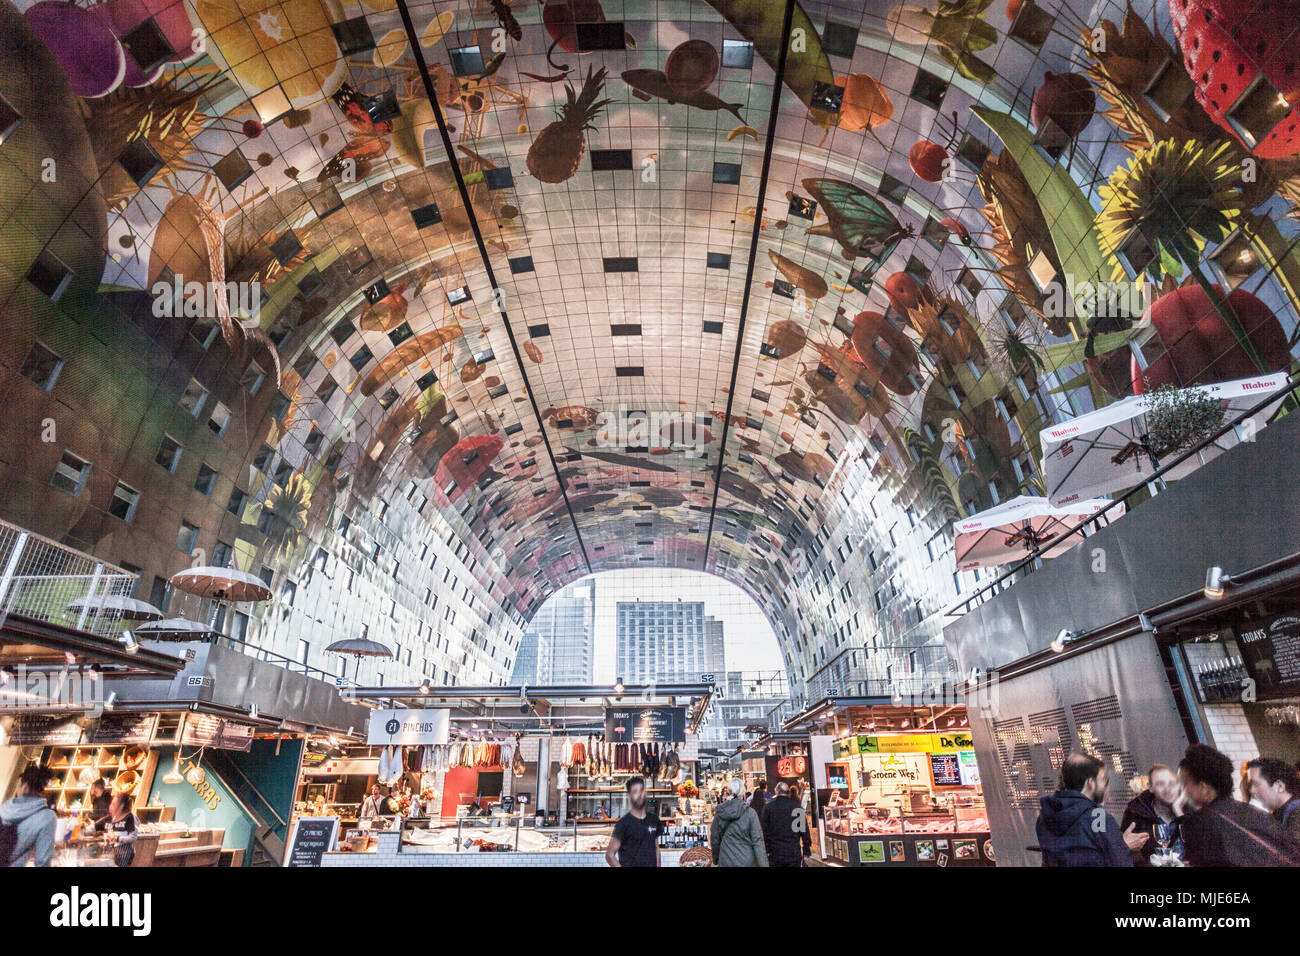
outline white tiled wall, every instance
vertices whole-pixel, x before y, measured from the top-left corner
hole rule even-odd
[[[1260,755],[1259,746],[1251,730],[1242,705],[1234,703],[1215,703],[1202,705],[1210,738],[1209,743],[1232,759],[1235,768],[1240,770],[1241,764]],[[1237,656],[1237,649],[1234,641],[1183,644],[1183,649],[1193,673],[1201,663],[1221,659],[1226,655]]]
[[[537,852],[531,853],[470,851],[456,852],[400,852],[400,833],[382,832],[377,835],[377,850],[372,853],[337,852],[323,854],[322,867],[603,867],[607,866],[603,852]],[[661,861],[664,868],[676,867],[682,850],[666,850],[661,852]]]

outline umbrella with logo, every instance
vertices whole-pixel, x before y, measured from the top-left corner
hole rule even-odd
[[[1020,496],[995,507],[954,523],[956,566],[958,570],[993,567],[1023,559],[1037,549],[1041,557],[1054,557],[1068,550],[1082,539],[1077,535],[1060,540],[1067,533],[1111,503],[1108,499],[1088,499],[1057,508],[1044,497]],[[1121,505],[1108,512],[1108,517],[1123,513]]]
[[[1040,430],[1048,498],[1055,507],[1075,503],[1084,498],[1127,489],[1149,480],[1151,475],[1160,468],[1160,456],[1173,453],[1154,447],[1148,436],[1151,395],[1129,397],[1085,415]],[[1179,390],[1185,394],[1201,394],[1219,402],[1223,411],[1222,422],[1233,421],[1271,393],[1278,393],[1276,400],[1162,476],[1166,481],[1184,477],[1236,444],[1253,431],[1260,430],[1285,398],[1286,373],[1218,383]]]

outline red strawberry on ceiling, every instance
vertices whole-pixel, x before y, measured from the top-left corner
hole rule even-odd
[[[1251,151],[1260,158],[1284,158],[1300,152],[1300,115],[1292,105],[1300,102],[1300,47],[1293,35],[1297,9],[1294,0],[1168,0],[1172,23],[1187,71],[1195,86],[1197,100],[1217,124],[1248,146],[1226,117],[1249,91],[1272,102],[1251,105],[1274,106],[1275,110],[1262,110],[1267,119],[1254,121],[1260,138]],[[1268,83],[1282,99],[1273,100]],[[1236,115],[1239,121],[1248,111],[1239,108]],[[1262,73],[1261,86],[1251,87]]]

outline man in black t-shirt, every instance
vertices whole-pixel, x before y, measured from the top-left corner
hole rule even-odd
[[[631,809],[618,820],[606,851],[606,859],[611,867],[656,867],[660,866],[658,840],[662,830],[662,824],[658,816],[646,809],[645,782],[641,776],[633,776],[627,781],[626,788]]]

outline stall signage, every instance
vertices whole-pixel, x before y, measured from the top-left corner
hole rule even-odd
[[[145,745],[149,744],[153,738],[159,718],[157,714],[123,714],[102,715],[87,739],[89,743],[100,744]]]
[[[973,739],[969,732],[952,732],[940,733],[932,735],[932,743],[931,752],[940,753],[947,753],[973,750],[974,746]]]
[[[368,744],[383,745],[416,746],[443,744],[449,741],[449,710],[445,708],[409,709],[373,710],[369,717],[367,740]]]
[[[1247,671],[1255,682],[1256,699],[1275,699],[1300,695],[1300,617],[1295,614],[1282,614],[1270,618],[1249,622],[1238,629],[1237,640]]]
[[[55,715],[25,714],[14,717],[14,722],[7,743],[11,746],[70,746],[82,743],[83,737],[82,728],[76,719]]]
[[[606,741],[610,743],[646,743],[683,741],[686,735],[685,707],[614,707],[606,709]]]
[[[981,782],[980,773],[974,751],[964,751],[959,753],[961,785],[966,786],[978,786]]]
[[[188,714],[181,735],[181,743],[186,746],[208,747],[244,751],[250,751],[253,738],[253,729],[251,725],[240,724],[210,715]]]
[[[859,737],[859,748],[862,753],[927,753],[931,751],[933,744],[932,736],[928,734],[904,734],[900,735]]]
[[[286,857],[285,865],[292,867],[320,867],[324,853],[335,849],[340,822],[339,817],[299,817],[294,822]]]
[[[778,776],[782,778],[795,777],[802,777],[807,775],[808,765],[807,757],[803,755],[792,755],[779,758],[777,762],[777,768]]]

